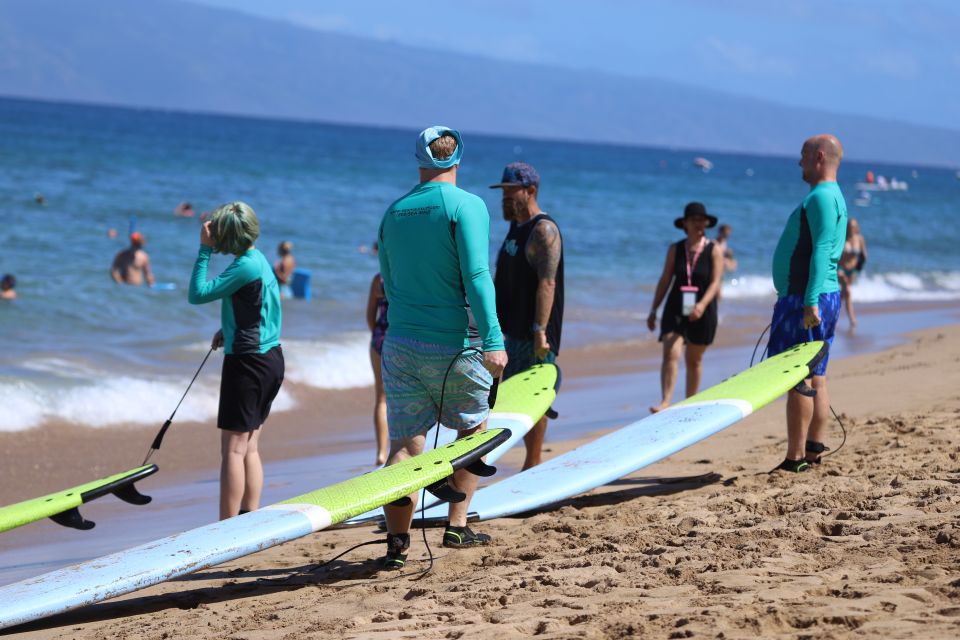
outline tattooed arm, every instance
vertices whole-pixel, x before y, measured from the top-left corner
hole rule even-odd
[[[526,246],[526,257],[529,264],[536,270],[538,278],[534,322],[541,327],[540,331],[534,333],[534,351],[538,357],[543,358],[552,347],[546,340],[545,329],[553,306],[556,287],[556,279],[560,261],[562,247],[560,234],[556,224],[548,220],[541,220],[535,227]]]

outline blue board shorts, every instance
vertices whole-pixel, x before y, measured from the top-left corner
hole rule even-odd
[[[410,338],[394,336],[388,332],[383,345],[381,368],[387,405],[388,432],[391,440],[406,439],[427,432],[437,421],[439,406],[443,392],[443,412],[441,423],[448,428],[463,430],[479,426],[489,415],[488,400],[493,377],[483,366],[483,355],[476,352],[468,352],[461,355],[450,370],[443,390],[444,377],[451,361],[461,349],[454,346],[421,342]]]
[[[536,357],[532,340],[519,339],[504,335],[505,347],[508,358],[508,363],[504,370],[503,379],[505,380],[537,364],[544,363],[555,363],[557,354],[550,350],[542,360]]]
[[[771,357],[787,350],[795,345],[815,340],[823,340],[827,345],[826,354],[813,370],[812,375],[822,376],[826,374],[830,351],[840,311],[841,299],[839,292],[819,294],[818,305],[821,321],[820,325],[808,330],[803,328],[803,296],[795,294],[780,298],[776,302],[771,323],[771,332],[767,347],[768,356]]]

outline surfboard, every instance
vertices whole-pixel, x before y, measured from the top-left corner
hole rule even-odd
[[[780,396],[807,378],[827,351],[823,342],[812,342],[797,346],[762,362],[661,412],[651,415],[575,449],[478,491],[471,500],[469,519],[484,520],[531,511],[575,496],[618,479],[704,439],[737,422]],[[414,519],[415,526],[432,526],[445,521],[447,515],[438,508],[425,510],[423,519]]]
[[[93,528],[95,523],[85,519],[80,515],[78,507],[93,500],[112,493],[122,500],[135,505],[143,505],[150,502],[151,498],[138,492],[134,483],[155,473],[159,469],[155,464],[149,464],[124,472],[55,493],[0,508],[0,533],[5,531],[49,517],[59,524],[77,529],[86,530]]]
[[[522,439],[551,406],[556,397],[560,382],[560,370],[554,363],[539,364],[513,376],[499,384],[495,402],[488,419],[488,428],[501,428],[510,430],[511,436],[487,455],[486,462],[491,465]],[[455,440],[457,431],[442,427],[437,435],[435,426],[427,435],[427,445],[431,447],[436,435],[439,447]],[[345,521],[340,526],[357,526],[383,518],[383,509],[377,509]],[[439,501],[430,496],[426,496],[425,507],[429,508]]]
[[[481,457],[510,437],[509,431],[497,429],[480,432],[394,465],[248,513],[0,588],[0,629],[42,618],[108,599],[228,561],[319,531],[334,523],[396,500],[426,486],[441,493],[447,478],[460,468],[487,474],[491,469],[481,463]]]

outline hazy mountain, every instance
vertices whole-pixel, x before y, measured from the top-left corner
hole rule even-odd
[[[353,36],[319,32],[243,14],[172,0],[0,0],[0,95],[113,104],[417,128],[439,122],[470,131],[545,138],[795,155],[806,135],[826,131],[838,133],[852,158],[960,166],[960,132],[830,112],[828,101],[816,112],[659,80],[631,78],[449,54]],[[456,38],[456,26],[439,23],[437,29],[449,29]]]

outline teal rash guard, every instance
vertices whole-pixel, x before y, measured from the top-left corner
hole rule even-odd
[[[189,288],[188,299],[191,304],[202,304],[222,299],[221,320],[226,354],[265,353],[280,343],[279,339],[282,319],[279,286],[270,264],[261,252],[252,248],[236,258],[222,273],[212,280],[207,281],[207,271],[212,249],[202,244],[194,266]]]
[[[385,213],[379,231],[379,258],[386,296],[388,300],[388,334],[429,343],[464,347],[470,344],[470,311],[475,318],[484,351],[504,350],[504,343],[496,312],[495,292],[489,268],[489,233],[490,221],[486,206],[480,198],[449,183],[441,182],[426,182],[420,184],[391,205]]]
[[[841,190],[835,181],[820,183],[813,187],[799,207],[793,211],[775,249],[773,263],[773,278],[778,297],[782,298],[791,295],[802,295],[804,306],[817,306],[820,293],[830,293],[838,291],[837,267],[845,241],[847,221],[847,209]]]

